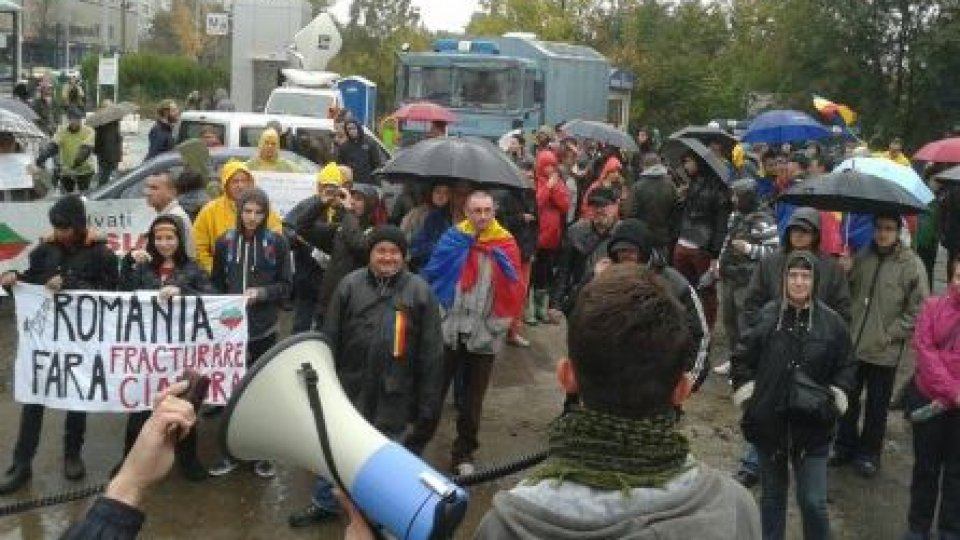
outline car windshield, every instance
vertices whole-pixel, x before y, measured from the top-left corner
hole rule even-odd
[[[333,96],[329,95],[310,93],[300,93],[274,92],[269,99],[265,112],[273,114],[281,114],[322,118],[327,118],[331,107],[335,105]]]
[[[451,105],[453,97],[453,69],[448,67],[408,66],[405,97],[411,100],[423,99],[442,105]]]

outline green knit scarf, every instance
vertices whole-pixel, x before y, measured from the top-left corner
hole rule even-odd
[[[676,421],[672,412],[638,420],[620,417],[576,407],[551,423],[549,438],[549,457],[543,466],[533,473],[525,482],[532,484],[551,479],[556,480],[558,485],[567,480],[596,489],[608,491],[621,490],[626,494],[633,488],[659,487],[690,468],[687,459],[689,452],[689,442],[685,436],[674,429]]]

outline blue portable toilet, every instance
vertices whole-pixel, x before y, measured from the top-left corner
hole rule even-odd
[[[350,76],[340,80],[337,85],[342,94],[345,108],[349,110],[355,118],[371,130],[375,130],[377,88],[375,83],[361,76]]]

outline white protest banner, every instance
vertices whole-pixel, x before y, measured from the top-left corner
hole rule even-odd
[[[31,188],[34,186],[33,179],[27,169],[33,161],[30,155],[21,153],[15,153],[11,154],[0,154],[0,190]]]
[[[284,217],[289,210],[293,208],[296,204],[317,193],[317,186],[316,175],[307,173],[286,173],[267,171],[254,171],[255,182],[257,187],[265,191],[270,199],[271,208],[277,212],[279,216]]]
[[[206,403],[224,405],[245,373],[247,329],[244,298],[238,295],[220,296],[178,296],[162,301],[152,290],[129,293],[90,291],[73,291],[55,294],[40,285],[18,284],[14,289],[19,336],[15,367],[15,400],[69,410],[127,412],[151,408],[154,397],[189,369],[210,376],[211,382]]]
[[[0,203],[0,272],[8,270],[23,270],[27,268],[29,251],[42,238],[51,234],[52,228],[47,217],[54,200]],[[85,203],[89,226],[105,238],[109,247],[119,255],[143,244],[141,236],[146,232],[155,216],[155,211],[147,205],[143,199],[116,199],[101,201],[89,201]]]

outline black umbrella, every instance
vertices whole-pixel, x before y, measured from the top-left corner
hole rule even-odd
[[[521,172],[498,147],[488,140],[477,137],[438,137],[420,141],[412,146],[397,152],[392,159],[374,173],[390,180],[402,180],[410,178],[464,180],[476,183],[517,188],[530,187]]]
[[[86,120],[86,125],[96,128],[114,122],[120,121],[126,115],[135,113],[138,109],[138,105],[128,102],[119,102],[121,103],[112,104],[97,111]]]
[[[719,158],[699,140],[692,138],[673,138],[667,140],[661,147],[660,152],[666,162],[672,166],[678,168],[682,167],[682,159],[689,154],[693,154],[701,164],[706,166],[716,177],[726,184],[732,180],[730,167]]]
[[[958,165],[945,170],[938,174],[934,175],[934,179],[944,182],[951,183],[960,183],[960,165]]]
[[[807,180],[795,186],[779,197],[780,201],[829,211],[852,212],[866,214],[891,214],[904,215],[917,214],[926,211],[926,206],[902,187],[890,181],[854,170],[844,170],[813,179]]]
[[[640,150],[633,138],[628,134],[611,125],[602,122],[578,119],[570,121],[563,125],[561,129],[566,133],[574,137],[590,139],[631,152],[636,152]]]
[[[704,145],[708,145],[712,142],[717,141],[722,145],[724,154],[729,158],[732,154],[733,148],[739,143],[736,138],[719,128],[707,126],[688,126],[671,135],[670,138],[692,138],[701,141]]]
[[[27,120],[32,121],[38,119],[38,116],[34,110],[26,103],[19,99],[7,97],[0,97],[0,109],[6,110],[21,116]]]

